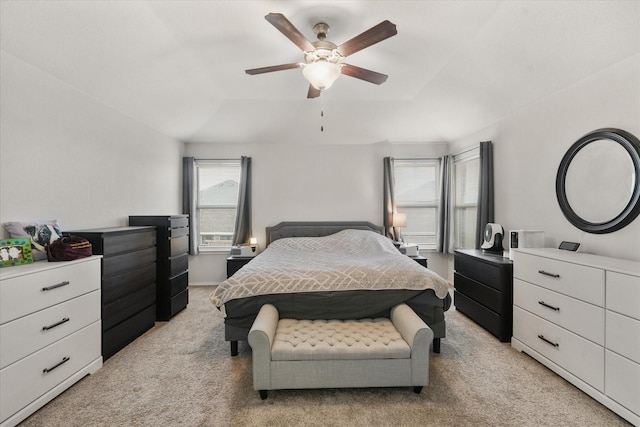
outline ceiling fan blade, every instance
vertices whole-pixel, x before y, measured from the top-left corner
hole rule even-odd
[[[387,20],[386,20],[345,42],[337,47],[337,51],[344,57],[348,56],[370,46],[397,34],[396,25]]]
[[[311,99],[312,98],[316,98],[320,96],[321,91],[316,88],[312,85],[310,83],[308,91],[307,98]]]
[[[283,15],[279,13],[270,13],[265,16],[265,19],[269,22],[301,49],[302,51],[309,52],[315,50],[315,48],[311,42]]]
[[[388,76],[380,73],[359,67],[347,64],[344,64],[341,69],[341,74],[347,75],[351,77],[357,78],[363,80],[379,85],[383,83],[387,80]]]
[[[252,69],[245,70],[246,73],[250,75],[255,75],[259,74],[273,72],[297,68],[301,67],[299,63],[291,63],[287,64],[283,64],[274,66],[270,66]]]

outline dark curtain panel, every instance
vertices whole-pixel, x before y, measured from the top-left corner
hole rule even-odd
[[[235,229],[233,239],[233,245],[247,244],[252,236],[251,211],[251,157],[241,156],[241,170],[239,194],[238,199]]]
[[[438,252],[445,253],[452,253],[453,245],[451,241],[452,219],[451,213],[452,195],[452,190],[451,186],[453,178],[452,176],[453,170],[453,156],[446,155],[441,158],[440,179],[440,191],[439,216],[439,225],[437,247]]]
[[[491,141],[484,141],[480,143],[479,152],[479,187],[477,213],[476,232],[476,247],[478,250],[483,242],[484,229],[487,223],[494,222],[494,193],[493,170],[493,150]]]
[[[395,210],[394,185],[394,176],[393,169],[394,159],[391,157],[385,157],[383,160],[383,172],[384,176],[383,195],[383,225],[385,229],[386,236],[396,242],[398,234],[393,226],[393,214]]]
[[[183,183],[182,187],[183,199],[183,207],[182,212],[189,215],[189,255],[197,255],[199,251],[198,246],[198,236],[199,234],[197,216],[197,183],[195,161],[194,157],[183,157]]]

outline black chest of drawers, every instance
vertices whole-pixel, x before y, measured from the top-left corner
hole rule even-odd
[[[156,284],[156,320],[163,321],[169,320],[188,305],[189,219],[188,215],[159,215],[155,216],[129,216],[129,224],[137,226],[143,225],[156,227],[156,244],[157,252],[156,265],[157,269]]]
[[[454,304],[457,310],[468,316],[503,342],[510,342],[512,334],[513,271],[513,262],[497,254],[487,253],[481,250],[456,250],[454,257],[454,288]]]
[[[113,227],[68,232],[71,234],[83,237],[92,243],[93,254],[102,255],[101,284],[102,340],[102,354],[104,361],[155,325],[156,299],[156,250],[155,243],[156,239],[154,227]]]

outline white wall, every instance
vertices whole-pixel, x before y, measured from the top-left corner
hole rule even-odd
[[[557,247],[562,240],[581,242],[583,251],[602,255],[640,261],[640,217],[623,229],[609,234],[595,234],[585,233],[570,224],[563,215],[556,198],[555,185],[556,173],[561,160],[568,148],[583,135],[599,128],[610,127],[623,129],[640,138],[640,55],[635,55],[545,99],[519,111],[484,130],[461,140],[452,142],[454,152],[482,140],[492,140],[494,144],[496,222],[500,223],[506,229],[537,229],[545,231],[547,246]]]
[[[100,103],[36,68],[2,51],[1,62],[0,177],[0,222],[57,219],[66,230],[127,225],[128,216],[134,214],[179,214],[181,207],[181,160],[183,144],[168,138]]]
[[[383,204],[383,160],[384,156],[403,157],[439,157],[447,152],[448,144],[399,144],[379,143],[368,145],[324,145],[286,144],[271,146],[256,143],[243,145],[231,144],[186,144],[186,154],[198,158],[238,158],[243,155],[252,157],[253,215],[252,227],[259,243],[264,249],[265,237],[265,227],[274,225],[281,221],[344,220],[364,220],[382,226]],[[190,259],[190,281],[195,282],[219,282],[226,277],[226,254],[201,254]],[[443,275],[447,274],[447,261],[436,254],[426,253],[430,268]]]

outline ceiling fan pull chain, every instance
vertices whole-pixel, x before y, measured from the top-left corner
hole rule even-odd
[[[320,129],[322,133],[324,131],[323,120],[324,116],[323,105],[323,93],[321,90],[320,94],[321,110],[320,114],[321,118],[321,124]]]

